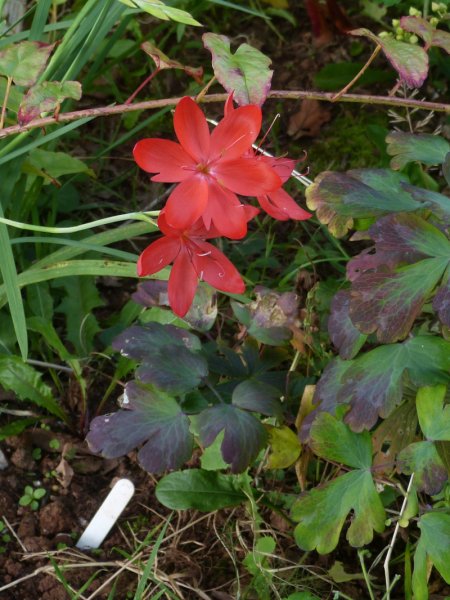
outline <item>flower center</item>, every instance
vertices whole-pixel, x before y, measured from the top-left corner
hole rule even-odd
[[[196,166],[196,171],[204,174],[207,175],[209,174],[209,169],[208,164],[203,164],[201,163]]]

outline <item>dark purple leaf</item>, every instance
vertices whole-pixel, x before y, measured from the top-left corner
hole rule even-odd
[[[254,379],[249,379],[238,384],[235,388],[232,395],[232,403],[240,408],[270,416],[275,416],[280,417],[282,412],[282,407],[279,399],[282,393],[279,389],[264,382]]]
[[[192,352],[183,346],[171,345],[160,348],[156,348],[145,357],[141,366],[137,369],[136,374],[137,378],[145,383],[150,383],[167,392],[176,394],[180,394],[198,387],[203,379],[208,375],[208,368],[206,360],[203,356]]]
[[[422,86],[428,74],[428,69],[429,63],[427,54],[423,48],[406,42],[402,42],[389,37],[380,38],[367,29],[359,29],[348,32],[353,35],[367,37],[381,47],[386,57],[399,75],[401,80],[410,88],[418,88]]]
[[[236,407],[225,404],[220,404],[203,411],[198,418],[199,432],[201,443],[206,447],[212,444],[220,432],[224,430],[224,437],[221,447],[222,456],[225,462],[231,465],[231,472],[236,473],[244,471],[257,457],[262,448],[267,444],[267,432],[259,420],[250,414]]]
[[[354,325],[349,316],[350,298],[350,292],[347,290],[340,290],[334,297],[331,304],[331,313],[328,322],[328,331],[331,339],[336,348],[339,350],[339,354],[342,359],[347,360],[353,358],[359,351],[365,343],[367,336],[361,333]]]
[[[146,307],[161,306],[169,306],[168,297],[168,281],[152,280],[147,280],[138,284],[136,292],[132,294],[132,299],[133,301]]]
[[[445,178],[448,185],[450,186],[450,152],[445,156],[443,164],[443,172],[444,178]]]
[[[115,338],[112,345],[115,350],[119,351],[124,356],[137,360],[144,360],[155,351],[165,346],[171,346],[184,347],[194,351],[200,350],[201,346],[200,342],[196,336],[183,329],[170,325],[164,325],[154,322],[140,326],[136,325],[128,328]]]
[[[432,306],[434,310],[437,314],[441,322],[448,327],[450,327],[450,267],[445,274],[444,278],[443,283],[437,292],[433,300]]]
[[[190,421],[172,397],[162,392],[131,382],[126,386],[122,404],[124,410],[94,418],[86,439],[92,452],[100,453],[107,458],[113,458],[123,456],[144,442],[144,446],[138,451],[138,458],[143,468],[152,473],[159,473],[169,469],[178,468],[191,457],[193,446],[193,437],[189,430]]]
[[[448,478],[448,473],[439,455],[433,442],[429,441],[422,441],[411,444],[399,453],[397,463],[399,470],[403,473],[410,475],[414,472],[414,482],[418,489],[430,495],[438,494],[444,486]]]

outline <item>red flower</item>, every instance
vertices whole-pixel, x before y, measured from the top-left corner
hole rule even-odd
[[[312,215],[300,207],[290,195],[280,186],[274,190],[261,194],[255,191],[253,195],[256,195],[261,208],[271,216],[276,219],[282,221],[291,219],[298,220],[304,220],[309,219]],[[283,183],[287,181],[295,167],[295,161],[287,158],[282,158],[268,157],[260,154],[255,156],[256,160],[262,161],[274,171],[275,171]],[[229,116],[239,109],[235,109],[233,103],[233,97],[231,93],[225,104],[224,111],[225,117]],[[249,148],[247,156],[254,155],[253,149]]]
[[[208,231],[200,218],[189,230],[181,230],[171,227],[167,222],[167,214],[165,209],[159,214],[158,225],[164,236],[156,240],[143,251],[138,260],[137,269],[139,277],[151,275],[159,271],[171,263],[174,263],[169,277],[168,288],[169,302],[173,312],[182,317],[186,314],[193,300],[199,280],[203,280],[218,290],[233,293],[244,293],[245,285],[238,271],[225,255],[214,246],[205,240],[214,237],[218,237],[222,234],[212,225]],[[254,217],[258,209],[248,206],[242,206],[242,213],[246,221]]]
[[[189,229],[200,217],[208,231],[212,223],[222,235],[236,239],[245,236],[247,228],[247,219],[241,204],[236,195],[264,195],[280,187],[281,179],[269,163],[258,159],[249,151],[260,130],[262,117],[260,108],[252,104],[234,110],[224,117],[210,134],[205,116],[196,103],[190,97],[184,97],[175,108],[174,127],[179,143],[161,139],[152,138],[140,140],[134,148],[134,158],[141,168],[150,173],[157,173],[151,180],[161,182],[180,182],[169,197],[165,210],[166,223],[177,230]]]

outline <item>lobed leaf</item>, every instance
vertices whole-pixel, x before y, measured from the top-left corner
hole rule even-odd
[[[420,441],[409,445],[400,452],[397,457],[397,465],[400,471],[405,474],[410,475],[414,472],[414,483],[418,490],[423,491],[430,495],[434,495],[440,492],[448,479],[448,475],[447,470],[440,457],[433,442],[429,441]]]
[[[428,440],[437,441],[450,441],[450,404],[444,405],[446,394],[446,386],[441,384],[437,386],[428,386],[420,388],[417,393],[416,400],[417,412],[420,426],[424,435]]]
[[[230,39],[225,36],[213,33],[205,33],[202,37],[205,48],[212,53],[212,65],[216,78],[229,93],[233,93],[233,98],[239,105],[254,104],[261,106],[264,102],[270,89],[273,71],[268,68],[272,61],[260,51],[246,43],[240,45],[233,55],[230,49]]]
[[[301,452],[301,446],[297,435],[288,427],[284,425],[280,427],[275,427],[270,425],[266,425],[269,438],[270,452],[267,458],[266,469],[280,469],[287,468],[296,462]]]
[[[279,399],[282,393],[279,389],[263,381],[254,378],[250,378],[240,383],[234,388],[232,395],[232,404],[243,409],[263,414],[263,415],[281,417],[282,411],[282,406]]]
[[[429,561],[433,564],[447,583],[450,584],[450,515],[438,512],[429,512],[420,517],[418,525],[421,531],[421,535],[414,556],[414,570],[412,580],[412,586],[415,598],[418,600],[427,600],[429,591],[428,581],[429,573]]]
[[[385,512],[369,471],[365,470],[357,470],[345,474],[319,487],[313,489],[300,497],[293,507],[292,512],[292,518],[299,522],[294,531],[295,540],[300,548],[305,551],[310,551],[316,549],[319,554],[327,554],[336,548],[342,528],[350,512],[353,511],[353,517],[346,538],[353,547],[361,547],[371,542],[373,538],[373,531],[382,532],[385,526]]]
[[[328,331],[332,342],[339,352],[340,357],[345,360],[354,358],[365,343],[367,336],[363,334],[355,326],[350,318],[349,312],[351,296],[349,290],[342,290],[336,293],[331,303],[331,311],[328,322]]]
[[[95,178],[95,172],[82,161],[63,152],[56,152],[39,149],[35,149],[29,155],[23,164],[22,169],[24,172],[38,175],[44,178],[44,185],[54,184],[56,179],[64,175],[82,173]]]
[[[446,155],[450,150],[450,143],[442,137],[430,134],[415,134],[393,131],[386,136],[387,152],[392,158],[390,164],[391,168],[395,170],[401,170],[408,162],[418,161],[431,166],[443,164]]]
[[[43,113],[54,111],[58,114],[61,103],[66,99],[80,100],[82,93],[82,88],[80,83],[76,81],[68,81],[62,82],[47,81],[37,84],[30,88],[24,96],[20,104],[18,112],[18,121],[20,125],[25,125],[34,119],[39,118]]]
[[[27,87],[31,87],[35,82],[44,69],[55,44],[48,44],[36,41],[23,41],[7,47],[0,51],[0,75],[11,78],[15,84]]]
[[[126,385],[122,403],[123,410],[94,418],[90,425],[90,430],[86,439],[91,450],[107,458],[113,458],[123,456],[141,444],[145,443],[138,453],[139,462],[146,471],[153,473],[160,473],[168,469],[177,469],[192,456],[193,444],[193,437],[189,430],[190,422],[174,398],[163,392],[135,382],[131,382]]]
[[[352,35],[367,37],[381,47],[386,57],[399,75],[401,80],[410,88],[418,88],[422,86],[428,74],[428,69],[429,65],[428,56],[424,49],[418,46],[391,38],[380,38],[367,29],[362,28],[348,32]]]
[[[256,458],[267,442],[267,433],[260,421],[252,415],[234,406],[226,404],[220,404],[202,411],[198,417],[199,433],[201,443],[205,446],[211,445],[222,430],[225,434],[221,447],[222,456],[226,463],[230,464],[232,473],[238,473],[244,471]]]

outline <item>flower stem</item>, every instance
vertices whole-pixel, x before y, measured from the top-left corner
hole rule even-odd
[[[7,77],[7,84],[1,112],[0,121],[0,130],[3,129],[4,125],[5,117],[7,106],[7,104],[11,88],[12,82],[12,77]]]
[[[139,93],[160,71],[160,67],[157,67],[139,86],[131,96],[125,101],[125,105],[130,105],[131,103]]]
[[[357,81],[364,73],[379,53],[381,49],[381,45],[377,45],[375,49],[372,54],[364,65],[351,81],[340,91],[333,97],[333,102],[338,101]]]

